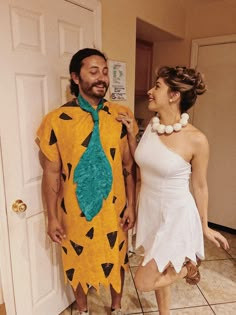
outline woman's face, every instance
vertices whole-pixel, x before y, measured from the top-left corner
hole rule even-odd
[[[157,112],[162,108],[169,104],[170,96],[169,92],[169,88],[162,78],[158,78],[154,87],[150,89],[147,93],[149,97],[149,102],[148,109],[151,111]]]

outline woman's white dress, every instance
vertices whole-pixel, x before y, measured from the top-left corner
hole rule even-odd
[[[136,248],[143,246],[145,251],[142,265],[148,263],[151,259],[155,260],[160,272],[164,270],[166,265],[170,262],[178,273],[181,269],[183,264],[187,258],[196,262],[196,254],[200,259],[204,258],[203,232],[199,215],[195,202],[189,188],[189,182],[191,171],[191,164],[186,161],[179,155],[167,147],[161,140],[157,133],[152,130],[149,124],[139,143],[135,153],[135,159],[140,168],[141,176],[141,186],[139,198],[136,243]]]

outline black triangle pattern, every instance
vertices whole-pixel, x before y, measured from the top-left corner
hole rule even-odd
[[[62,247],[62,248],[65,253],[66,255],[67,253],[67,248],[63,246]]]
[[[72,281],[74,275],[75,269],[73,268],[66,270],[66,274],[68,279],[71,281]]]
[[[111,249],[114,247],[117,237],[117,231],[113,231],[115,232],[111,232],[107,234],[107,236]]]
[[[127,205],[125,205],[125,206],[120,214],[120,218],[123,218],[125,210],[126,210]]]
[[[113,160],[114,160],[115,155],[116,151],[116,148],[110,148],[110,153]]]
[[[101,109],[103,110],[109,114],[110,116],[111,114],[109,111],[109,107],[107,106],[105,106]]]
[[[123,137],[127,135],[127,129],[125,125],[123,124],[122,124],[121,137],[120,135],[121,140]]]
[[[94,235],[94,228],[93,227],[87,232],[86,236],[91,239],[93,239]]]
[[[113,205],[116,201],[117,197],[115,196],[113,196]]]
[[[61,106],[62,107],[78,107],[78,103],[77,105],[76,100],[71,100],[73,101],[70,101]]]
[[[77,255],[80,256],[82,254],[83,250],[83,246],[79,245],[74,242],[70,240],[70,242]]]
[[[85,214],[82,212],[81,211],[80,217],[85,217]]]
[[[101,264],[104,274],[106,278],[108,277],[114,265],[115,264],[109,263],[103,263],[105,264]]]
[[[72,120],[72,117],[71,117],[65,113],[63,112],[59,117],[60,119],[65,120]]]
[[[50,136],[49,145],[52,145],[56,143],[57,141],[57,139],[54,131],[52,128]]]
[[[62,198],[61,205],[61,207],[66,214],[67,214],[67,211],[66,210],[64,198]]]
[[[92,137],[92,131],[84,140],[81,145],[85,147],[88,147],[88,145],[90,141],[91,135]]]
[[[66,181],[66,175],[63,173],[61,174],[64,182]]]
[[[129,261],[128,254],[126,253],[125,257],[124,264],[127,264]]]
[[[68,180],[69,180],[71,172],[72,164],[71,163],[67,163],[68,169]]]
[[[122,249],[125,242],[125,240],[124,240],[120,243],[119,247],[119,251],[121,251],[121,249]]]

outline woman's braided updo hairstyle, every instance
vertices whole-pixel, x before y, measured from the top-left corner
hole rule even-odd
[[[203,94],[206,90],[206,86],[203,79],[201,73],[193,69],[179,66],[173,67],[164,66],[160,68],[156,71],[157,78],[162,78],[169,87],[171,91],[175,92],[179,92],[181,96],[180,107],[181,113],[185,112],[194,105],[195,101],[196,103],[197,95]]]

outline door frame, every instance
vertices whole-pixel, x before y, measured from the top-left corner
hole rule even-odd
[[[2,287],[3,295],[3,299],[7,309],[7,314],[11,315],[16,314],[15,298],[14,293],[14,282],[11,265],[10,242],[9,236],[11,231],[9,230],[7,214],[7,204],[5,192],[4,171],[4,167],[2,157],[1,134],[1,128],[0,130],[0,272],[2,283]],[[102,49],[102,8],[100,0],[65,0],[63,1],[77,5],[94,13],[94,48],[98,49]]]
[[[4,172],[2,160],[1,134],[0,132],[0,271],[2,283],[3,298],[3,302],[8,305],[8,309],[12,315],[16,313],[15,305],[15,301],[13,287],[13,283],[11,266],[10,243],[9,234],[10,232],[8,226],[7,214],[6,201],[5,191],[4,176]]]
[[[211,37],[196,39],[192,40],[191,53],[190,67],[195,68],[198,66],[198,59],[199,51],[201,47],[211,46],[218,45],[231,44],[235,44],[236,42],[236,34],[232,34],[230,35],[226,35]],[[209,216],[209,223],[222,228],[225,230],[230,230],[228,231],[234,230],[232,226],[223,225],[217,223],[219,222],[214,222],[214,220],[211,221],[210,214]],[[194,122],[194,117],[195,107],[194,105],[191,109],[191,115],[192,117],[191,122]]]
[[[208,46],[212,45],[228,43],[232,43],[236,42],[236,34],[231,34],[233,35],[227,35],[221,36],[211,37],[196,39],[192,40],[191,57],[190,66],[192,67],[196,67],[198,59],[198,55],[199,49],[201,46]]]
[[[210,37],[195,39],[192,40],[191,51],[190,63],[190,67],[195,69],[197,67],[198,61],[198,56],[200,47],[204,46],[208,46],[227,43],[232,43],[236,42],[236,35],[234,34],[230,35],[226,35],[220,36]],[[190,109],[189,114],[190,112],[190,119],[191,123],[193,122],[194,118],[194,106]]]

